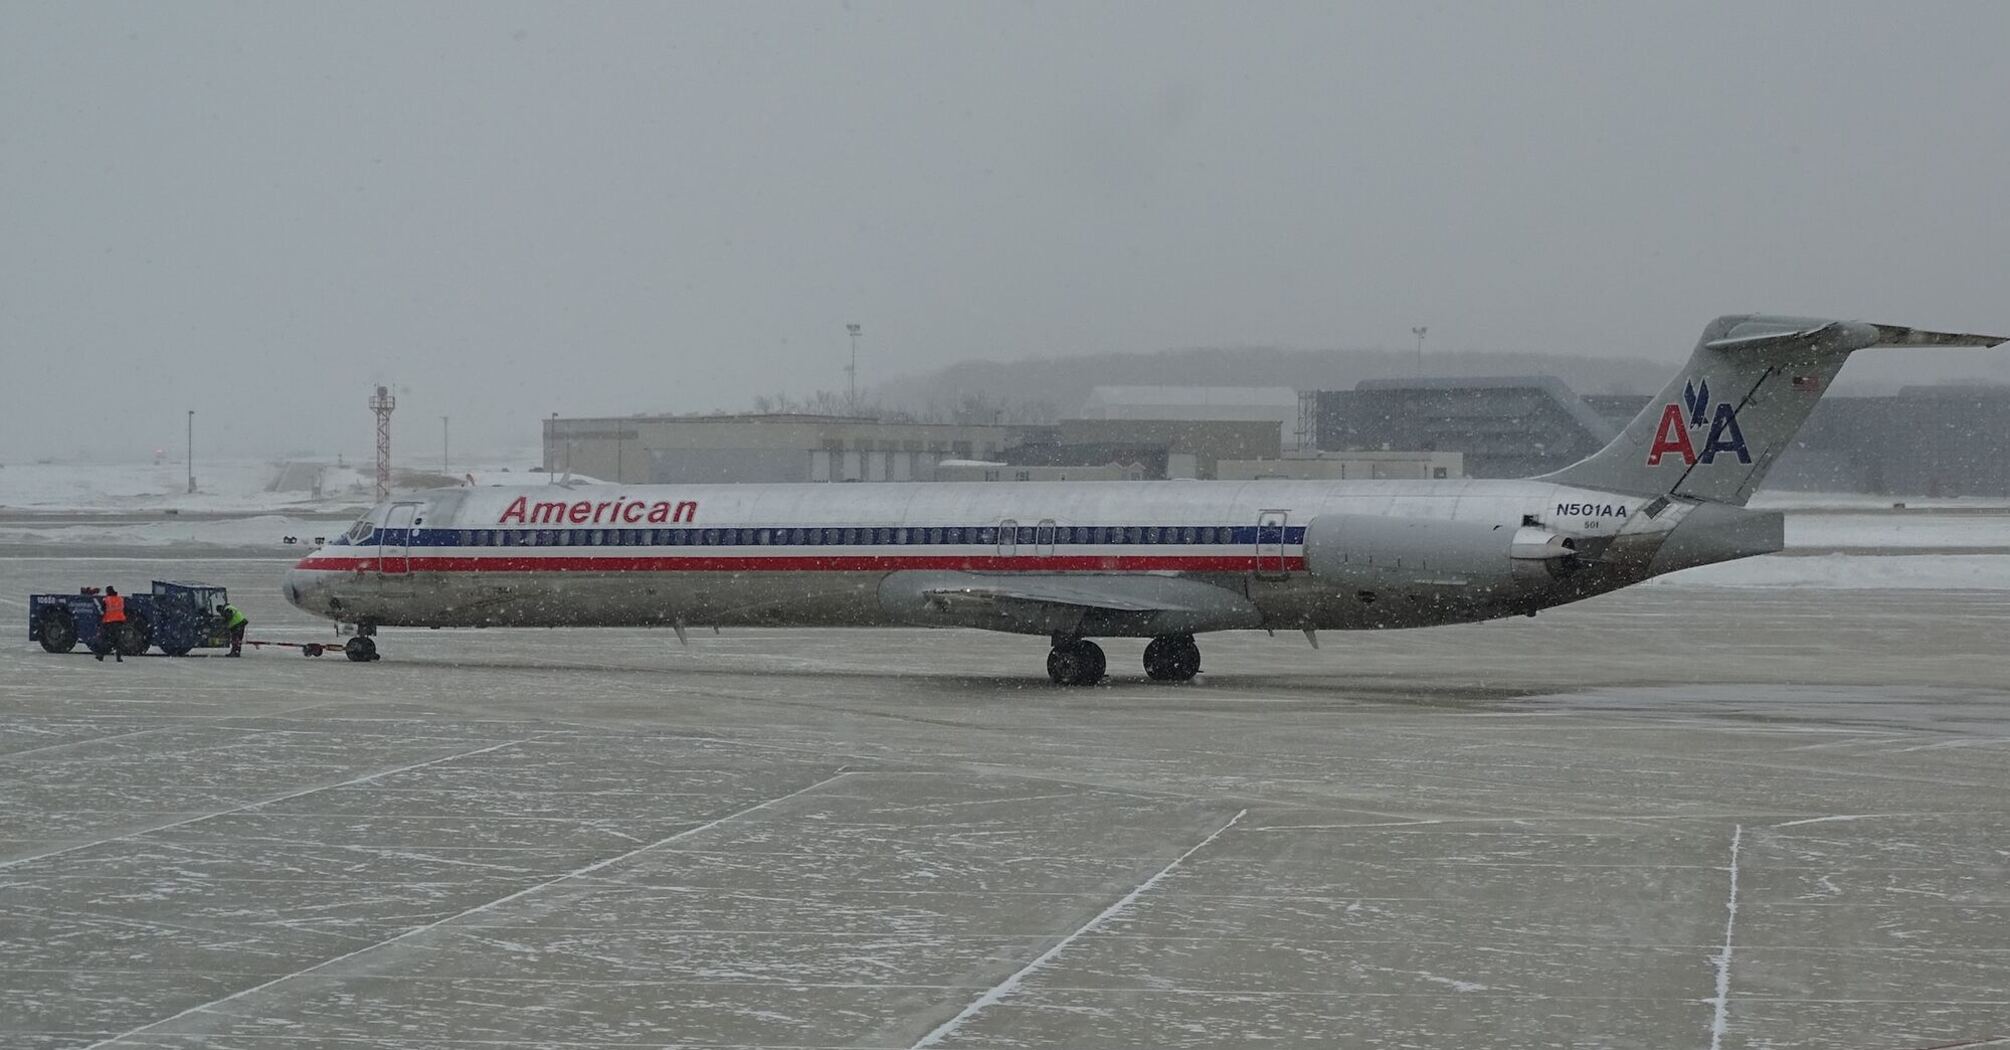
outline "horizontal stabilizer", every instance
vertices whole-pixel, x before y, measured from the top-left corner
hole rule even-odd
[[[1825,339],[1838,335],[1845,322],[1832,322],[1815,327],[1797,329],[1750,332],[1746,329],[1764,326],[1749,324],[1739,326],[1732,335],[1708,341],[1702,344],[1713,350],[1732,352],[1765,350],[1795,346],[1818,344]]]
[[[2010,341],[2010,337],[1959,333],[1935,332],[1905,327],[1850,321],[1807,322],[1802,319],[1756,317],[1736,325],[1724,336],[1703,342],[1708,349],[1729,354],[1745,354],[1776,351],[1845,352],[1872,348],[1937,346],[1952,347],[1989,347]]]
[[[1873,347],[1887,347],[1949,346],[1956,347],[1993,347],[2010,341],[2010,337],[1975,334],[1936,332],[1898,326],[1876,325],[1878,338]]]

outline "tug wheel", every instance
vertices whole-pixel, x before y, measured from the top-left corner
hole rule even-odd
[[[78,634],[72,615],[65,609],[57,608],[44,613],[40,620],[39,639],[41,646],[49,653],[66,653],[73,650],[78,640]]]
[[[129,657],[143,655],[149,646],[150,641],[148,626],[142,617],[131,617],[123,624],[113,625],[111,644],[121,655]]]

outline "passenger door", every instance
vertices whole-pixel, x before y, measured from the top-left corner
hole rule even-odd
[[[1255,545],[1255,576],[1260,579],[1282,579],[1287,576],[1284,550],[1288,516],[1288,511],[1280,509],[1260,511],[1256,530]]]
[[[404,576],[410,573],[410,549],[420,504],[416,503],[396,503],[388,512],[380,540],[379,573],[386,576]]]
[[[997,534],[997,552],[1000,557],[1009,558],[1016,555],[1018,527],[1015,519],[1004,519],[999,524]]]

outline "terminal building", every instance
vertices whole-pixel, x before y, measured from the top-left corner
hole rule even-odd
[[[1781,458],[1768,487],[1897,495],[2010,497],[2010,386],[1975,386],[1908,386],[1887,397],[1828,397],[1818,404],[1792,450]]]
[[[1351,390],[1315,392],[1308,397],[1315,448],[1325,452],[1395,449],[1461,453],[1465,474],[1485,478],[1525,477],[1567,465],[1602,447],[1619,429],[1554,376],[1464,379],[1370,380]]]
[[[1187,386],[1093,386],[1079,414],[1084,420],[1193,421],[1267,421],[1275,424],[1284,448],[1296,448],[1299,393],[1286,387]]]
[[[773,415],[647,416],[546,419],[544,424],[543,459],[547,472],[580,474],[626,483],[933,481],[940,461],[996,458],[1002,450],[1020,443],[1029,427],[887,422],[865,417],[777,414]]]
[[[974,480],[1214,478],[1220,461],[1277,461],[1281,455],[1281,429],[1274,420],[1070,419],[1051,425],[977,425],[895,422],[858,416],[778,415],[658,416],[551,418],[544,421],[543,456],[545,470],[629,483],[813,482]]]

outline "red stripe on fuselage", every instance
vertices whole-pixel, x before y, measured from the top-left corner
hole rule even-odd
[[[613,556],[421,555],[389,557],[308,557],[295,567],[302,570],[340,572],[382,572],[382,562],[403,563],[409,572],[634,572],[725,571],[861,572],[912,569],[965,570],[1004,572],[1053,571],[1136,571],[1245,572],[1280,568],[1276,556],[1230,555],[1078,555],[1012,556],[957,555]],[[1283,556],[1281,569],[1297,572],[1305,567],[1302,555]]]

